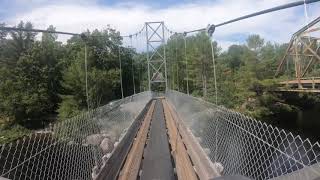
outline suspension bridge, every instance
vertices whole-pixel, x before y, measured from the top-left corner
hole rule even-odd
[[[215,93],[215,103],[210,103],[202,99],[191,96],[189,90],[189,76],[186,77],[186,92],[184,93],[170,89],[167,66],[166,45],[167,39],[180,33],[184,38],[190,33],[205,31],[209,36],[213,35],[216,28],[245,19],[275,11],[316,2],[316,0],[304,0],[265,10],[201,29],[181,33],[172,31],[162,22],[147,22],[139,32],[123,37],[131,39],[130,48],[139,49],[138,44],[144,44],[146,48],[148,78],[148,91],[139,92],[134,85],[134,94],[124,98],[122,79],[121,83],[122,99],[110,103],[95,109],[91,109],[70,119],[58,122],[40,132],[36,132],[12,142],[0,145],[0,179],[92,179],[97,180],[108,179],[167,179],[191,180],[236,179],[316,179],[320,177],[320,144],[293,134],[289,132],[256,120],[217,104],[218,98],[215,63],[215,56],[211,42]],[[310,44],[303,44],[302,51],[312,54],[313,61],[319,58],[319,43],[311,38]],[[10,27],[2,27],[1,30],[12,31],[27,31],[66,34],[76,36],[81,36],[85,42],[85,34],[52,31],[21,29]],[[297,77],[297,82],[288,81],[284,84],[299,84],[294,90],[305,89],[301,85],[304,81],[300,65],[296,63]],[[298,35],[295,34],[287,51],[287,57],[298,46],[291,45],[302,39],[300,30]],[[314,91],[319,87],[317,78],[312,78],[311,87]],[[279,72],[286,60],[285,56],[279,66]],[[121,69],[121,47],[119,47],[119,60]],[[185,62],[185,68],[188,73],[188,64]],[[310,30],[308,25],[302,32]],[[132,39],[136,39],[136,45],[132,44]],[[184,41],[185,48],[188,43]]]

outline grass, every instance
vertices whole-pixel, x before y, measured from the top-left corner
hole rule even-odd
[[[16,125],[12,126],[3,128],[5,127],[0,128],[0,144],[3,144],[11,142],[24,136],[30,133],[31,131],[19,125]]]

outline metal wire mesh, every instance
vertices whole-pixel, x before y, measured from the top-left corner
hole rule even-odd
[[[106,105],[64,121],[58,122],[52,127],[36,133],[31,134],[23,138],[7,144],[0,145],[0,177],[13,179],[90,179],[99,171],[101,166],[107,159],[114,148],[126,132],[126,130],[137,116],[143,109],[152,96],[151,92],[144,92],[120,100],[114,101]]]
[[[223,167],[223,174],[228,175],[241,175],[255,179],[301,179],[305,180],[320,177],[320,146],[318,142],[312,143],[307,139],[303,139],[299,136],[296,136],[291,133],[256,120],[231,110],[209,103],[197,98],[175,91],[167,91],[166,96],[174,106],[184,122],[193,133],[210,158],[215,163],[221,163]]]

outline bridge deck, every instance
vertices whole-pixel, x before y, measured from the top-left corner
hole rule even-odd
[[[285,81],[280,82],[279,85],[283,87],[280,87],[280,91],[297,92],[306,92],[319,93],[320,91],[320,78],[318,77],[313,77],[311,78],[301,78],[299,81],[298,79]]]
[[[140,128],[135,132],[128,130],[132,134],[136,134],[130,139],[133,139],[132,145],[123,145],[128,143],[123,143],[112,153],[117,155],[116,160],[112,155],[107,163],[109,164],[96,180],[105,179],[132,180],[140,179],[143,180],[155,179],[162,180],[185,179],[191,180],[204,179],[211,179],[219,175],[214,169],[211,162],[193,136],[187,133],[186,128],[179,121],[176,113],[166,99],[162,98],[158,98],[151,101],[150,106],[147,107],[141,120],[138,119],[135,121],[140,122]],[[122,154],[120,157],[118,152],[129,152],[126,154]],[[116,161],[118,162],[123,161],[122,165],[113,163]]]
[[[155,107],[154,113],[153,114],[151,126],[149,134],[149,138],[147,142],[146,148],[144,152],[144,159],[142,163],[142,173],[141,180],[160,179],[166,180],[170,180],[175,179],[171,157],[166,129],[165,121],[164,117],[163,106],[161,100],[157,100]]]
[[[318,77],[316,78],[305,79],[297,80],[298,79],[285,81],[280,82],[280,84],[286,85],[287,84],[300,84],[298,83],[305,84],[315,84],[313,83],[318,84],[320,84],[320,80]]]

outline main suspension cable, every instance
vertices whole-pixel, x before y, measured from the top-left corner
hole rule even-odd
[[[227,21],[214,25],[210,25],[209,28],[215,28],[229,24],[239,21],[257,16],[258,16],[269,13],[286,9],[302,5],[310,4],[312,3],[319,2],[320,0],[302,0],[300,1],[289,3],[271,8],[260,11],[250,14],[233,19]],[[208,30],[208,28],[200,28],[202,29],[197,29],[189,31],[185,31],[184,33],[190,33],[204,31]]]
[[[37,29],[30,29],[24,28],[8,27],[0,27],[0,30],[3,31],[17,31],[32,32],[50,33],[53,34],[60,34],[69,35],[80,36],[83,34],[75,33],[68,32],[58,31],[47,30]]]
[[[32,32],[42,33],[57,34],[67,35],[76,36],[81,36],[82,38],[86,36],[84,33],[78,33],[70,32],[58,31],[52,30],[34,29],[24,28],[10,27],[0,26],[0,31],[15,31]],[[139,34],[144,30],[145,26],[145,24],[142,28],[142,29],[135,33],[128,35],[121,35],[119,36],[123,38],[125,37],[129,37],[134,35]],[[96,37],[106,37],[103,35],[91,35],[89,36]]]
[[[211,29],[213,26],[214,28],[222,26],[239,21],[257,16],[258,16],[269,13],[286,9],[298,6],[303,5],[311,4],[312,3],[319,2],[320,0],[302,0],[295,2],[289,3],[271,8],[260,11],[250,14],[233,19],[214,25],[210,25]],[[0,27],[0,30],[5,31],[17,31],[36,32],[51,33],[56,34],[75,35],[80,36],[84,34],[82,34],[69,32],[55,31],[36,29],[19,28],[13,27]],[[179,34],[187,33],[190,33],[209,30],[207,29],[209,28],[199,28],[201,29],[189,30]],[[144,31],[145,26],[145,24],[141,29],[141,30],[135,33],[128,35],[120,36],[123,37],[127,37],[139,34]],[[164,28],[170,32],[175,32],[171,30],[170,30],[166,25]]]

